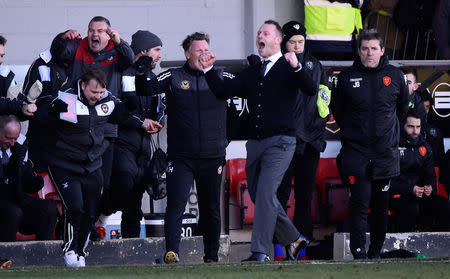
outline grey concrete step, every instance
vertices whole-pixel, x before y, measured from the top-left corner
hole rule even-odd
[[[401,249],[421,254],[428,258],[450,257],[450,232],[421,232],[419,233],[393,233],[387,234],[382,251],[384,252]],[[350,237],[349,233],[334,233],[333,252],[333,260],[349,260],[353,259],[350,249]],[[368,250],[370,239],[370,234],[366,233],[366,251]]]
[[[163,255],[165,252],[165,242],[163,237],[157,238],[141,238],[109,240],[104,240],[97,242],[90,242],[86,250],[90,255],[86,259],[86,265],[117,265],[140,264],[152,264],[161,263]],[[44,266],[60,266],[64,265],[62,249],[61,250],[62,241],[22,241],[18,242],[0,242],[0,257],[12,259],[14,266],[27,266],[31,265]],[[190,237],[182,238],[180,246],[180,263],[188,263],[203,262],[203,244],[201,236]],[[222,235],[220,241],[219,260],[225,262],[229,262],[230,244],[230,239],[228,235]]]

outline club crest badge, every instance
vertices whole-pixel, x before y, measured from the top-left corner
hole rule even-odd
[[[298,30],[300,29],[300,25],[299,24],[295,24],[294,26],[293,24],[293,28],[296,28],[294,29]]]
[[[419,152],[423,158],[427,153],[427,150],[425,146],[420,146],[419,148]]]
[[[348,176],[349,182],[352,186],[355,182],[355,176]]]
[[[181,81],[180,85],[181,89],[186,90],[190,89],[191,85],[190,81],[186,80],[182,80],[184,81]]]
[[[217,172],[219,175],[222,174],[223,168],[222,166],[219,166],[217,170]]]
[[[307,61],[306,63],[306,67],[311,70],[313,69],[313,65],[312,61]]]
[[[391,83],[391,78],[387,76],[383,77],[383,83],[385,86],[389,86]]]
[[[109,110],[109,108],[107,104],[102,104],[101,106],[101,110],[106,114]]]

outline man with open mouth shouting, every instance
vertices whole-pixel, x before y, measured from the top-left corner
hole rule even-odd
[[[111,27],[110,21],[106,18],[102,16],[95,16],[90,21],[88,25],[88,35],[83,40],[78,30],[69,30],[63,33],[59,36],[59,40],[55,39],[52,44],[52,48],[59,49],[65,53],[71,53],[68,56],[72,58],[68,68],[69,78],[67,83],[62,86],[62,91],[72,88],[76,88],[77,82],[81,76],[85,73],[88,68],[98,68],[105,72],[107,78],[106,89],[115,97],[121,98],[121,78],[123,71],[135,63],[135,58],[134,53],[129,44],[122,39],[116,29]],[[104,189],[110,189],[110,179],[112,171],[113,153],[113,143],[117,135],[118,125],[107,123],[105,127],[105,139],[111,143],[103,155],[103,163],[102,170],[104,178]]]

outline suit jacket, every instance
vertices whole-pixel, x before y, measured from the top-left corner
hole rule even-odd
[[[303,93],[309,95],[313,95],[317,92],[318,88],[306,71],[302,70],[296,72],[283,57],[280,57],[261,80],[260,73],[261,63],[251,65],[233,79],[229,80],[224,80],[220,79],[217,69],[214,68],[206,73],[206,79],[210,88],[216,96],[226,99],[236,96],[248,99],[249,117],[249,138],[258,140],[277,135],[295,136],[294,109],[295,100],[300,88]]]

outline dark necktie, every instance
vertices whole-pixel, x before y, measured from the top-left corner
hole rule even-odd
[[[9,157],[5,149],[4,151],[2,148],[2,154],[1,163],[4,167],[5,166],[9,163]]]
[[[269,60],[264,60],[261,65],[260,72],[260,78],[262,79],[264,76],[266,70],[267,64],[271,61]]]

